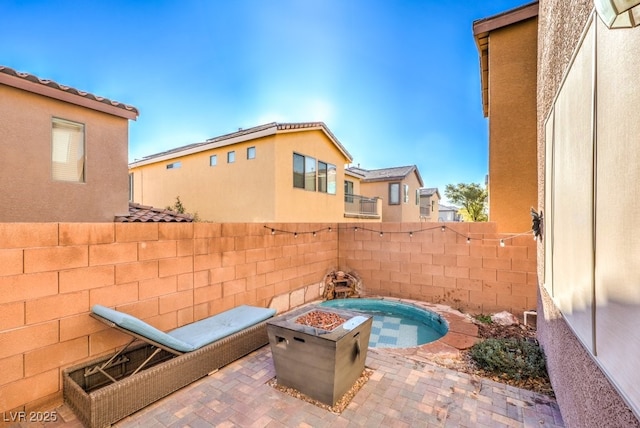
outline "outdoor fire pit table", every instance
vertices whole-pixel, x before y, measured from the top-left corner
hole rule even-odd
[[[300,308],[267,321],[267,329],[278,385],[290,387],[320,402],[333,406],[353,385],[364,370],[373,316],[340,309],[326,308],[313,305]]]

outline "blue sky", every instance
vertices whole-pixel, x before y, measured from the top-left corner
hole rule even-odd
[[[472,22],[526,4],[529,0],[442,1],[420,0],[294,0],[54,1],[2,0],[0,4],[0,26],[3,34],[0,46],[0,64],[137,107],[141,113],[137,121],[130,122],[129,161],[157,152],[273,121],[286,122],[324,121],[354,158],[353,164],[369,169],[417,164],[426,187],[438,187],[443,197],[444,185],[462,182],[483,182],[487,171],[488,123],[482,114],[478,55],[472,32]]]

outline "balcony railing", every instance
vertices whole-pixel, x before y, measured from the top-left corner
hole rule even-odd
[[[345,216],[355,216],[362,217],[379,218],[380,214],[378,208],[378,204],[379,198],[375,197],[371,198],[358,195],[349,194],[345,194]]]

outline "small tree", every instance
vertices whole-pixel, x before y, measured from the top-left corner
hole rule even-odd
[[[166,209],[177,212],[177,213],[190,215],[193,217],[193,221],[199,221],[199,218],[197,212],[192,214],[186,211],[185,207],[184,206],[181,201],[179,196],[176,197],[176,202],[172,205],[167,206]]]
[[[462,207],[459,212],[463,217],[465,221],[478,222],[488,220],[486,209],[487,199],[487,191],[480,184],[474,183],[468,184],[464,183],[460,183],[455,185],[450,184],[445,187],[445,195],[453,203]]]

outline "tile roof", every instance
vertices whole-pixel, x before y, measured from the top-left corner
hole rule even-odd
[[[86,107],[125,117],[129,119],[136,119],[139,114],[138,110],[134,107],[70,87],[63,85],[51,80],[43,79],[31,74],[17,71],[9,67],[0,65],[0,83],[15,87],[42,95],[85,106]]]
[[[440,199],[440,196],[438,188],[421,188],[420,191],[420,195],[423,196],[432,196],[433,194],[437,194]]]
[[[329,129],[324,122],[279,123],[273,122],[245,129],[241,129],[237,131],[208,139],[203,142],[195,143],[178,147],[168,150],[147,156],[130,164],[130,168],[156,162],[167,160],[186,155],[250,140],[268,135],[272,135],[281,132],[317,129],[321,129],[350,162],[352,160],[352,156]]]
[[[166,209],[155,208],[150,206],[146,206],[129,202],[129,215],[125,216],[118,216],[115,218],[115,222],[193,222],[193,216],[187,214],[183,214]]]
[[[350,172],[364,177],[362,181],[365,182],[387,181],[398,180],[402,180],[407,177],[410,173],[415,172],[416,175],[421,186],[424,184],[416,166],[414,165],[407,166],[395,167],[372,170],[368,170],[357,167],[351,167],[347,169]]]
[[[456,212],[459,211],[460,208],[454,206],[439,204],[439,211],[452,211]]]

